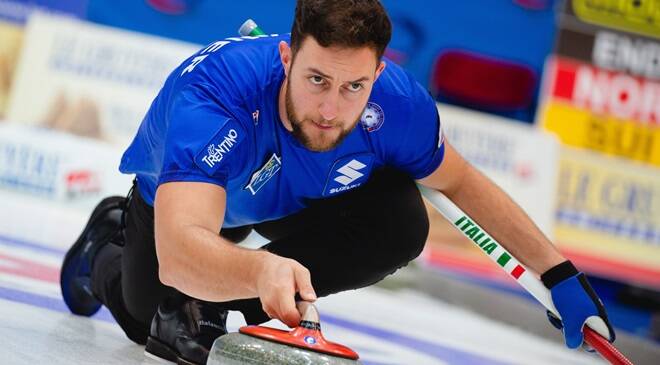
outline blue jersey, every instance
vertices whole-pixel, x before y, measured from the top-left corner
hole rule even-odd
[[[444,141],[435,103],[426,90],[397,65],[386,60],[387,66],[374,85],[370,98],[359,123],[336,148],[325,152],[313,152],[302,146],[284,126],[278,113],[278,95],[284,76],[277,45],[282,40],[288,41],[288,36],[232,38],[213,43],[188,59],[171,74],[150,107],[133,141],[122,157],[120,172],[137,175],[138,187],[146,202],[153,206],[155,191],[160,184],[177,181],[205,182],[220,185],[226,190],[227,204],[223,227],[233,227],[277,219],[294,213],[306,207],[310,200],[335,196],[356,188],[365,183],[373,170],[386,165],[403,171],[417,179],[427,176],[441,164],[444,154]]]

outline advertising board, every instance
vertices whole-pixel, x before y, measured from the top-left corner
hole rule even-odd
[[[170,72],[184,60],[198,50],[199,46],[97,25],[70,18],[35,13],[30,19],[26,28],[23,50],[16,70],[6,117],[13,121],[52,128],[125,146],[130,142],[150,104]]]

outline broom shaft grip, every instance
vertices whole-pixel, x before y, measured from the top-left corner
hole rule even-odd
[[[526,290],[534,297],[548,310],[561,319],[559,314],[552,301],[551,293],[533,273],[525,268],[521,275],[519,271],[511,268],[524,267],[520,262],[495,240],[496,245],[495,249],[486,250],[475,239],[475,232],[480,232],[484,234],[481,238],[481,242],[485,241],[484,236],[492,239],[483,228],[482,228],[448,198],[439,191],[418,185],[422,194],[433,207],[437,210],[467,238],[474,243],[493,261],[504,269],[508,273]],[[585,341],[613,365],[632,365],[632,363],[607,340],[587,325],[584,325],[584,331]],[[476,227],[478,231],[473,230],[472,236],[467,234],[466,226]],[[503,266],[501,258],[507,255],[509,258]]]

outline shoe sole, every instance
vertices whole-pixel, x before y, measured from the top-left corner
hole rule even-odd
[[[189,361],[181,357],[179,353],[166,344],[162,342],[151,336],[149,336],[145,348],[145,355],[150,358],[160,361],[166,361],[170,363],[174,363],[178,365],[201,365],[196,363]]]
[[[61,274],[64,272],[63,268],[67,267],[72,257],[75,256],[86,242],[85,238],[88,234],[91,222],[95,220],[101,210],[105,210],[101,207],[106,206],[105,201],[114,200],[117,202],[124,199],[123,197],[108,197],[99,203],[97,207],[90,216],[85,227],[78,238],[68,251],[64,258],[60,272],[60,287],[62,292],[62,296],[68,308],[75,314],[85,316],[90,316],[97,312],[100,307],[91,313],[77,310],[75,310],[66,300],[67,296],[64,292],[64,276]],[[113,201],[112,204],[116,203]],[[111,203],[107,204],[109,206]]]
[[[156,362],[164,364],[176,364],[176,363],[162,358],[150,353],[149,352],[145,350],[143,352],[146,357]]]

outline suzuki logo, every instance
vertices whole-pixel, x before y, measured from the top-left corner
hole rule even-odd
[[[333,180],[345,186],[365,175],[357,171],[366,167],[366,165],[354,159],[336,171],[342,174]]]

